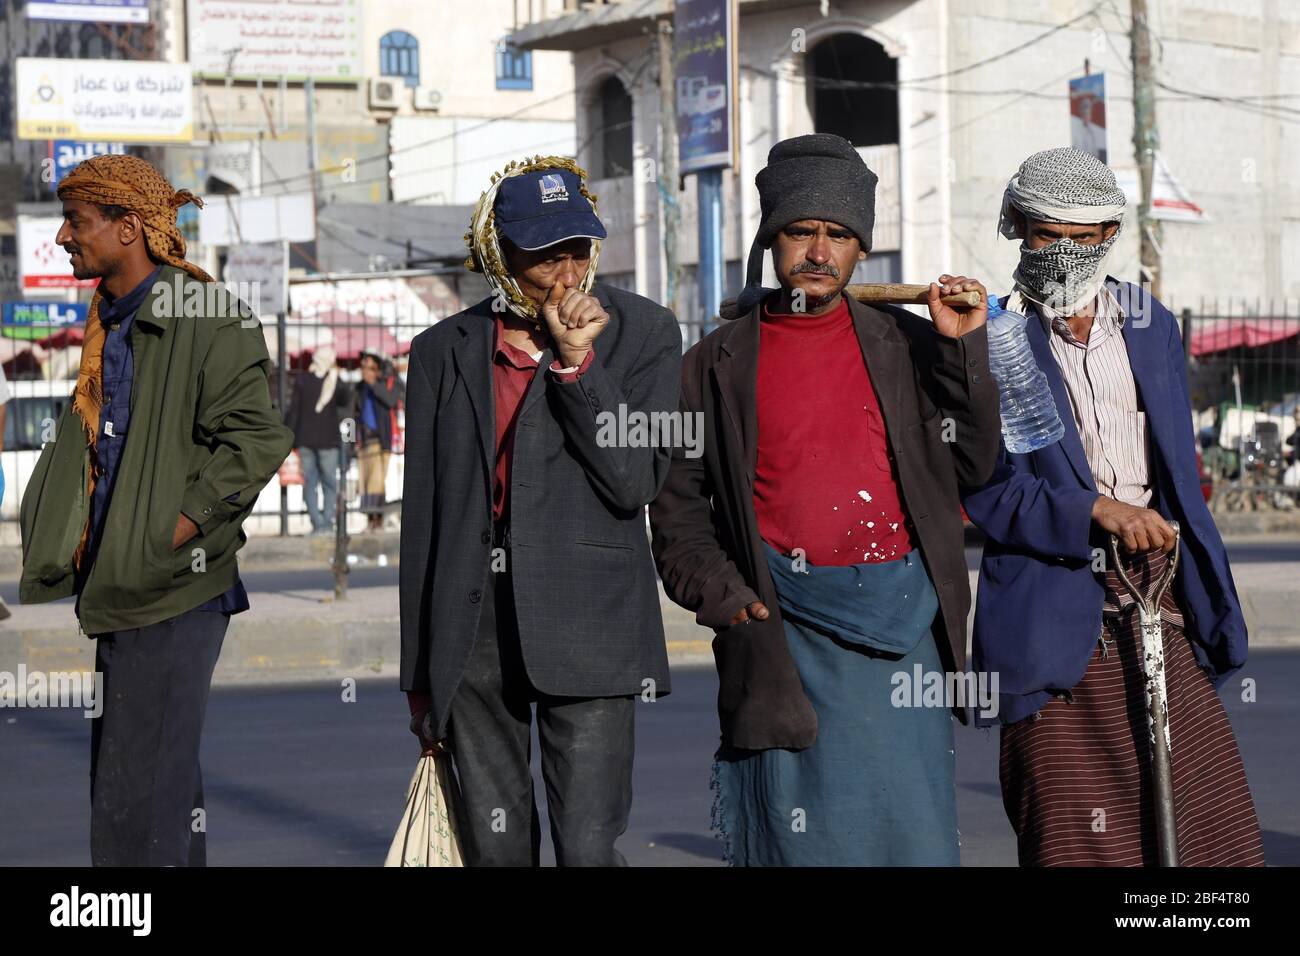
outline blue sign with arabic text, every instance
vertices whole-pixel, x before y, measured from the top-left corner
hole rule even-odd
[[[80,163],[94,156],[103,155],[117,155],[124,154],[126,150],[125,144],[114,143],[85,142],[69,140],[52,140],[49,147],[49,157],[52,161],[53,179],[51,183],[51,190],[57,190],[58,185],[67,174]]]
[[[87,317],[88,303],[46,302],[4,302],[2,309],[2,325],[7,326],[37,328],[85,323]]]
[[[734,46],[731,0],[677,0],[673,15],[673,51],[676,80],[675,90],[679,149],[679,172],[685,174],[705,169],[727,167],[732,163],[733,86],[732,81]]]

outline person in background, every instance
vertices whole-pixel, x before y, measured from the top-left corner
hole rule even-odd
[[[5,429],[7,414],[7,405],[12,396],[1,364],[0,367],[0,452],[3,452],[4,448]]]
[[[334,347],[322,344],[313,354],[308,374],[297,376],[285,422],[294,432],[295,447],[300,457],[304,482],[304,496],[313,534],[327,534],[333,531],[338,489],[338,472],[340,461],[340,420],[351,402],[350,388],[340,382]],[[317,498],[322,487],[324,494],[323,507]]]
[[[353,405],[354,431],[360,479],[361,511],[367,515],[367,531],[382,531],[386,498],[386,475],[397,427],[398,406],[404,391],[400,378],[392,371],[382,353],[367,350],[362,353],[360,362],[362,379],[356,390]]]
[[[1291,465],[1300,462],[1300,403],[1293,410],[1293,417],[1294,429],[1287,441],[1290,451],[1289,455]],[[0,404],[0,430],[2,430],[4,421],[3,406]],[[4,381],[0,372],[0,384]]]
[[[7,412],[7,404],[10,400],[11,395],[2,366],[0,366],[0,454],[4,449],[4,440]],[[0,622],[6,619],[12,615],[2,597],[0,597]],[[0,466],[0,504],[3,504],[5,485],[3,470]]]

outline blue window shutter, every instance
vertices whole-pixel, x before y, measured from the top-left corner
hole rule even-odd
[[[405,31],[395,30],[385,34],[380,39],[380,75],[402,78],[408,87],[418,87],[420,78],[419,61],[419,44],[417,38]]]
[[[533,86],[531,51],[519,50],[503,40],[496,47],[496,88],[501,89],[531,90]]]

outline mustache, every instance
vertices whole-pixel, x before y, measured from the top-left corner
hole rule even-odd
[[[819,265],[810,261],[806,260],[795,265],[791,270],[792,275],[804,273],[808,273],[825,275],[838,279],[840,276],[840,270],[832,263],[827,263]]]

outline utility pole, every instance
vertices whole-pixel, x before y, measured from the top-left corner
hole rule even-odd
[[[1151,35],[1147,0],[1131,0],[1131,22],[1130,43],[1133,83],[1134,123],[1133,144],[1141,182],[1141,198],[1138,214],[1140,237],[1140,260],[1142,277],[1152,296],[1159,299],[1161,295],[1161,253],[1162,231],[1160,222],[1152,217],[1152,193],[1159,139],[1155,112],[1154,73],[1152,64]]]
[[[664,250],[666,279],[666,305],[680,321],[682,314],[679,301],[680,287],[677,253],[677,233],[680,222],[679,181],[677,158],[676,129],[677,120],[675,90],[676,86],[672,39],[672,14],[670,9],[668,16],[658,21],[659,90],[660,94],[660,149],[657,182],[661,203],[661,233]]]
[[[307,131],[307,158],[313,203],[313,208],[318,212],[320,203],[317,178],[318,158],[317,152],[316,117],[314,98],[314,77],[309,75],[305,80],[304,85]]]
[[[712,330],[719,316],[724,284],[722,168],[701,169],[696,173],[698,229],[698,265],[697,270],[702,323],[700,334],[705,335]]]

